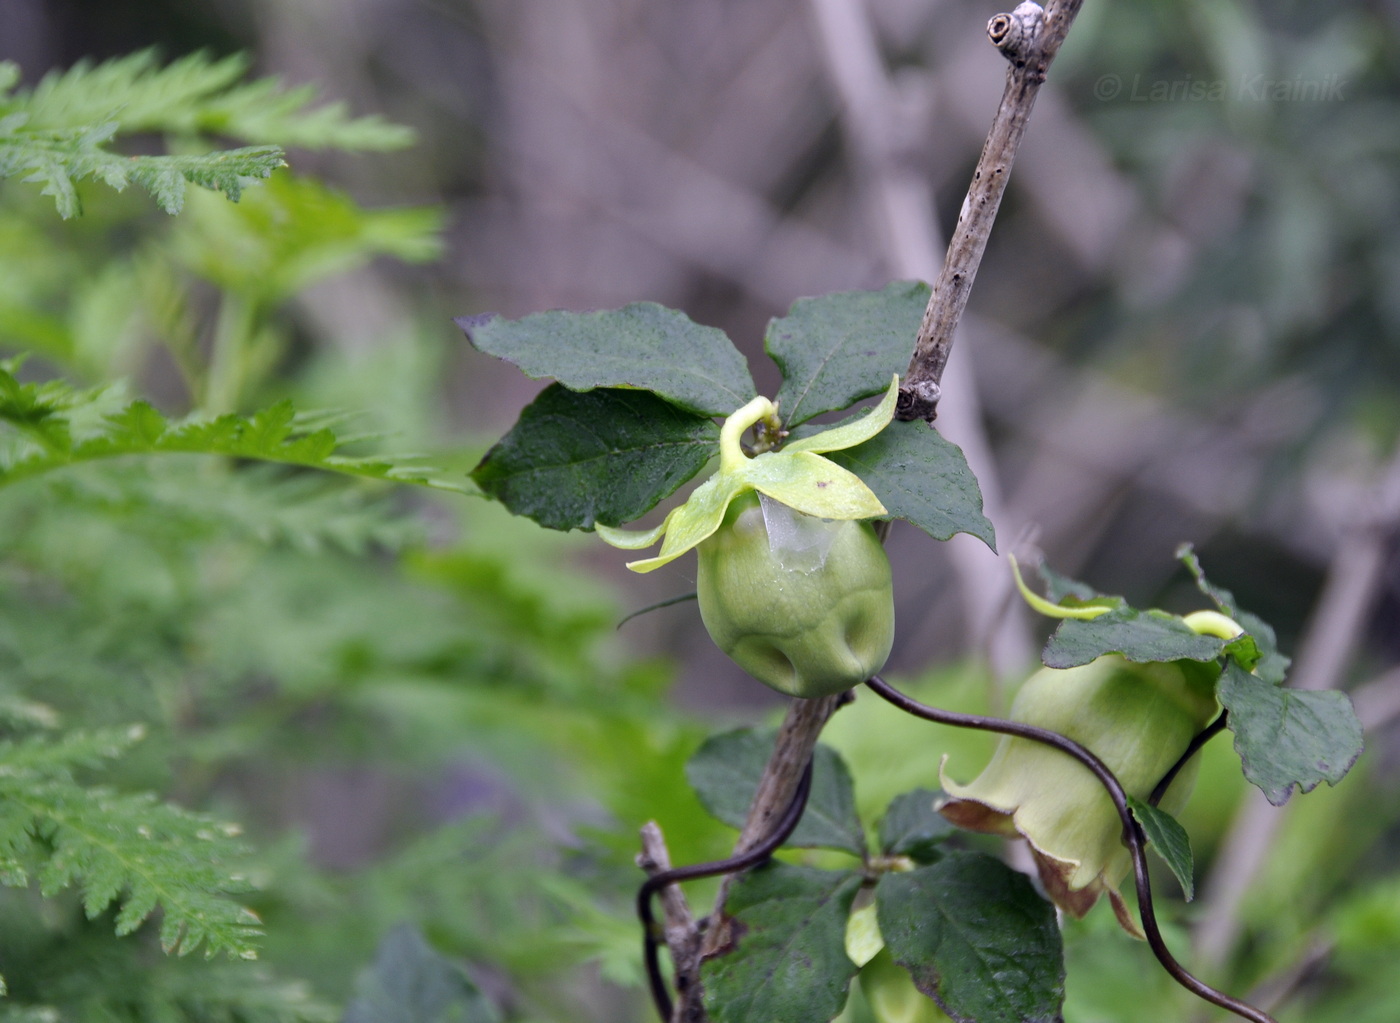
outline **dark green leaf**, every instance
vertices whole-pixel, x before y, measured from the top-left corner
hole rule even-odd
[[[961,531],[979,538],[995,550],[995,529],[983,514],[980,488],[960,449],[923,422],[894,421],[873,439],[849,449],[830,452],[826,457],[860,476],[895,518],[905,519],[937,539],[944,540]]]
[[[490,450],[471,476],[483,490],[513,511],[552,529],[591,528],[597,521],[614,527],[641,516],[698,472],[718,449],[718,429],[710,419],[685,412],[645,391],[603,389],[578,394],[555,383],[524,409],[512,430]]]
[[[1283,805],[1290,797],[1295,783],[1304,794],[1324,780],[1333,786],[1343,778],[1363,750],[1363,732],[1347,695],[1337,691],[1306,691],[1278,687],[1228,661],[1217,694],[1229,714],[1228,725],[1235,735],[1235,748],[1242,760],[1245,777],[1262,790],[1273,805]]]
[[[342,1023],[495,1023],[501,1018],[496,1010],[455,963],[433,950],[412,926],[405,924],[394,929],[381,942],[372,968],[358,979],[355,997],[347,1008]]]
[[[880,291],[846,292],[796,300],[787,316],[771,320],[765,336],[765,348],[780,367],[784,379],[776,399],[785,425],[791,427],[828,411],[847,408],[855,402],[888,389],[892,375],[906,371],[931,289],[923,282],[894,282]]]
[[[880,929],[895,961],[908,971],[921,991],[935,999],[958,1023],[1058,1023],[1064,996],[1063,948],[1053,907],[1037,893],[1028,878],[987,855],[953,852],[938,862],[909,872],[882,874],[875,891]]]
[[[1118,653],[1131,661],[1139,663],[1181,660],[1211,661],[1220,656],[1226,641],[1216,637],[1197,635],[1178,617],[1156,610],[1138,611],[1127,606],[1090,620],[1067,619],[1060,624],[1043,651],[1042,660],[1048,667],[1065,668],[1086,664],[1107,653]]]
[[[714,1023],[824,1023],[839,1014],[846,1000],[847,988],[857,969],[845,953],[845,933],[851,905],[862,881],[859,873],[826,871],[774,862],[748,873],[731,889],[724,912],[734,920],[734,947],[719,957],[704,962],[701,972],[707,1010]]]
[[[1241,644],[1238,639],[1226,651],[1267,682],[1275,686],[1283,682],[1290,659],[1278,652],[1276,636],[1272,627],[1255,615],[1240,609],[1231,591],[1211,584],[1207,579],[1192,546],[1188,543],[1179,546],[1175,554],[1192,575],[1199,590],[1213,601],[1221,611],[1233,619],[1244,629],[1253,644]]]
[[[1134,815],[1142,826],[1149,842],[1167,864],[1181,885],[1186,901],[1194,899],[1193,858],[1188,834],[1176,819],[1166,812],[1132,796],[1128,796],[1128,803]]]
[[[934,804],[943,794],[937,790],[918,789],[898,795],[890,804],[879,826],[879,839],[881,852],[886,855],[907,856],[920,863],[931,863],[942,857],[941,843],[958,829],[934,810]]]
[[[709,737],[686,765],[686,777],[709,813],[734,828],[742,828],[765,765],[772,754],[776,732],[742,729]],[[803,817],[787,844],[796,847],[817,847],[841,849],[862,857],[866,851],[866,838],[856,810],[851,774],[840,756],[828,746],[816,746],[813,785]]]
[[[682,313],[653,303],[635,303],[617,310],[588,312],[547,311],[513,321],[492,315],[456,320],[475,348],[513,363],[531,378],[551,377],[572,390],[587,391],[597,388],[635,388],[649,390],[685,409],[710,416],[727,416],[752,399],[756,393],[744,359],[721,329],[697,325]]]

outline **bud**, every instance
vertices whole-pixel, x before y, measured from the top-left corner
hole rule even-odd
[[[1023,837],[1029,841],[1045,890],[1060,909],[1081,918],[1106,890],[1121,925],[1131,934],[1142,936],[1117,889],[1132,864],[1122,840],[1122,823],[1108,794],[1087,767],[1055,748],[1024,738],[1003,736],[987,768],[971,784],[961,785],[942,777],[943,788],[951,797],[938,808],[950,821],[969,830]],[[1012,704],[1010,719],[1061,733],[1095,753],[1118,778],[1126,793],[1144,801],[1218,710],[1214,692],[1218,665],[1186,660],[1138,665],[1116,655],[1105,655],[1084,666],[1067,669],[1042,668],[1025,683]],[[1184,807],[1195,778],[1194,759],[1176,778],[1160,804],[1172,814]]]
[[[777,501],[750,493],[732,502],[719,529],[698,546],[697,592],[702,619],[716,645],[752,676],[783,693],[803,698],[835,694],[859,684],[883,667],[893,643],[894,611],[889,561],[869,522],[850,520],[825,520],[799,513]]]

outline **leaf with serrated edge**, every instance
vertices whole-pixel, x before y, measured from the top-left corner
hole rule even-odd
[[[873,439],[828,456],[832,461],[857,474],[876,495],[892,517],[905,519],[938,540],[947,540],[960,531],[975,536],[995,550],[995,530],[983,513],[980,488],[960,449],[923,422],[894,421]]]
[[[572,390],[587,391],[598,387],[646,389],[689,411],[710,416],[725,416],[748,402],[756,393],[743,357],[722,330],[696,324],[682,312],[644,301],[610,311],[537,313],[512,321],[494,315],[456,319],[475,348],[513,363],[531,378],[552,378]]]
[[[1336,691],[1309,691],[1277,687],[1228,661],[1219,685],[1218,698],[1229,713],[1228,726],[1235,734],[1235,748],[1242,761],[1245,778],[1262,790],[1271,803],[1281,806],[1290,798],[1294,784],[1306,794],[1323,781],[1336,786],[1363,752],[1363,732],[1347,694]]]
[[[742,829],[758,783],[773,749],[775,732],[742,729],[710,737],[686,764],[686,777],[708,811],[723,823]],[[786,844],[795,847],[815,847],[841,849],[858,856],[866,851],[866,839],[856,808],[853,785],[848,768],[835,750],[820,744],[815,748],[812,789],[801,821]]]
[[[844,292],[796,300],[787,316],[771,320],[765,335],[765,350],[778,364],[785,378],[776,400],[786,426],[796,425],[824,412],[846,408],[862,398],[880,392],[891,374],[901,372],[909,363],[930,291],[922,282],[899,281],[879,291]]]
[[[909,973],[920,990],[936,1000],[958,1023],[1059,1023],[1065,979],[1062,944],[1053,906],[1037,893],[1028,878],[987,855],[959,852],[912,871],[885,873],[875,888],[880,930],[895,961]]]
[[[1193,859],[1189,836],[1177,820],[1165,811],[1128,795],[1128,803],[1151,845],[1167,864],[1181,885],[1186,902],[1194,899]]]
[[[732,918],[736,947],[701,964],[706,1010],[714,1023],[816,1023],[834,1018],[845,1003],[849,982],[858,970],[845,951],[845,934],[851,905],[862,882],[860,873],[819,870],[773,862],[744,875],[732,889],[723,910]]]
[[[1179,617],[1155,610],[1141,611],[1125,607],[1099,616],[1091,620],[1064,620],[1046,645],[1042,657],[1043,663],[1052,668],[1067,668],[1087,664],[1104,654],[1117,653],[1136,663],[1163,662],[1186,659],[1207,662],[1219,657],[1226,641],[1217,637],[1196,634]]]
[[[557,384],[545,389],[522,413],[515,427],[490,450],[471,475],[476,484],[511,510],[552,529],[590,528],[600,521],[614,526],[644,514],[700,470],[717,449],[718,430],[710,419],[687,413],[646,392],[606,389],[577,394]]]

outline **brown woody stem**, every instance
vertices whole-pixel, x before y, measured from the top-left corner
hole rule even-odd
[[[1028,0],[1008,14],[998,14],[988,23],[988,36],[1010,62],[1002,99],[982,151],[950,241],[942,270],[934,283],[910,364],[901,386],[897,419],[931,421],[936,417],[943,372],[1010,175],[1014,159],[1028,126],[1036,95],[1081,6],[1083,0],[1051,0],[1045,9]]]

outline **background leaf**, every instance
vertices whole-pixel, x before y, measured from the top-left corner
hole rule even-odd
[[[1261,618],[1240,608],[1232,592],[1209,583],[1191,544],[1182,544],[1176,551],[1177,558],[1181,560],[1193,577],[1199,590],[1214,601],[1220,610],[1235,620],[1253,641],[1256,650],[1249,655],[1258,659],[1249,667],[1258,677],[1273,685],[1282,684],[1291,659],[1279,653],[1275,630]]]
[[[718,449],[719,428],[709,419],[685,412],[647,392],[609,389],[577,393],[555,383],[524,409],[513,429],[492,448],[472,473],[473,481],[512,511],[553,529],[591,528],[595,522],[616,526],[641,516],[698,472]]]
[[[1043,663],[1053,668],[1066,668],[1087,664],[1106,653],[1117,653],[1135,663],[1164,662],[1185,659],[1210,662],[1220,656],[1226,642],[1221,638],[1196,634],[1178,617],[1154,610],[1141,611],[1127,606],[1090,620],[1067,619],[1062,621],[1047,643],[1042,656]]]
[[[58,380],[38,384],[18,382],[16,360],[0,361],[0,428],[0,452],[0,486],[76,464],[130,455],[181,454],[217,455],[314,468],[347,475],[469,493],[464,484],[412,458],[363,457],[338,454],[342,440],[313,416],[299,415],[290,401],[281,401],[248,416],[232,414],[172,422],[148,402],[136,401],[109,412],[112,395],[99,389],[81,390]]]
[[[899,795],[890,804],[879,825],[879,837],[880,849],[883,854],[907,856],[921,863],[932,863],[942,856],[941,843],[958,830],[948,820],[934,810],[934,803],[943,795],[938,790],[917,789]]]
[[[1045,585],[1046,597],[1052,602],[1070,606],[1095,601],[1106,596],[1100,593],[1088,584],[1056,572],[1042,559],[1037,567],[1037,571]]]
[[[476,348],[517,365],[529,378],[551,377],[572,390],[587,391],[596,388],[637,388],[649,390],[692,412],[725,417],[752,399],[756,393],[744,359],[722,330],[693,323],[684,313],[645,301],[614,310],[590,312],[555,311],[533,314],[514,321],[497,316],[465,317],[455,320]]]
[[[982,513],[981,490],[960,449],[923,422],[894,421],[875,437],[853,448],[832,452],[826,457],[860,476],[895,518],[905,519],[940,541],[960,532],[970,533],[995,550],[994,526]]]
[[[907,872],[882,874],[876,889],[880,927],[893,958],[910,973],[919,989],[932,997],[959,1023],[1057,1023],[1064,996],[1063,948],[1053,906],[1037,894],[1028,877],[983,854],[953,853],[936,863]]]
[[[714,1023],[825,1023],[842,1011],[849,982],[858,970],[845,953],[845,932],[852,902],[862,882],[859,873],[828,871],[773,862],[747,873],[732,889],[724,910],[734,920],[735,948],[701,965],[706,1007]]]
[[[709,737],[686,764],[686,777],[708,811],[730,827],[742,828],[760,778],[773,749],[775,732],[742,729]],[[841,849],[862,857],[866,851],[866,838],[857,812],[851,774],[839,754],[821,743],[816,747],[812,790],[802,820],[786,844],[795,847],[817,847]]]
[[[203,946],[208,956],[222,951],[236,957],[253,958],[260,930],[258,918],[229,897],[247,894],[251,888],[236,865],[246,858],[246,849],[234,839],[236,828],[157,800],[150,793],[122,794],[105,787],[81,786],[74,778],[74,770],[121,756],[145,731],[135,727],[124,732],[67,733],[56,740],[44,734],[20,741],[0,740],[0,883],[24,887],[32,870],[45,897],[71,887],[80,888],[85,915],[91,920],[114,907],[116,934],[131,934],[159,907],[161,911],[160,939],[165,950],[188,953]],[[33,861],[32,850],[43,849],[44,857]]]
[[[787,315],[770,321],[765,337],[765,350],[778,363],[784,378],[776,400],[785,426],[795,426],[824,412],[846,408],[862,398],[884,391],[892,374],[906,371],[931,288],[917,281],[896,281],[880,291],[852,291],[796,300]]]
[[[1188,834],[1176,819],[1169,813],[1129,795],[1128,802],[1131,810],[1143,828],[1148,840],[1170,868],[1182,887],[1186,902],[1194,899],[1193,858]]]
[[[1278,687],[1243,670],[1232,660],[1227,663],[1217,692],[1221,703],[1229,712],[1228,725],[1235,735],[1235,748],[1242,760],[1245,777],[1262,790],[1271,803],[1280,807],[1290,798],[1294,784],[1306,794],[1323,781],[1335,786],[1348,772],[1363,750],[1363,732],[1347,694],[1337,691],[1307,691]]]
[[[431,948],[417,930],[409,925],[401,925],[389,933],[380,945],[372,968],[359,979],[355,999],[347,1007],[342,1023],[495,1023],[501,1016],[456,964]]]
[[[123,132],[156,132],[190,135],[205,133],[224,137],[303,148],[372,149],[400,149],[414,141],[412,130],[377,117],[350,118],[343,103],[331,103],[308,109],[315,97],[314,85],[284,89],[276,79],[241,82],[252,61],[245,53],[215,58],[205,52],[190,53],[160,67],[155,48],[94,64],[84,59],[65,71],[48,71],[31,92],[17,97],[31,128],[64,128],[75,124],[116,122]]]

